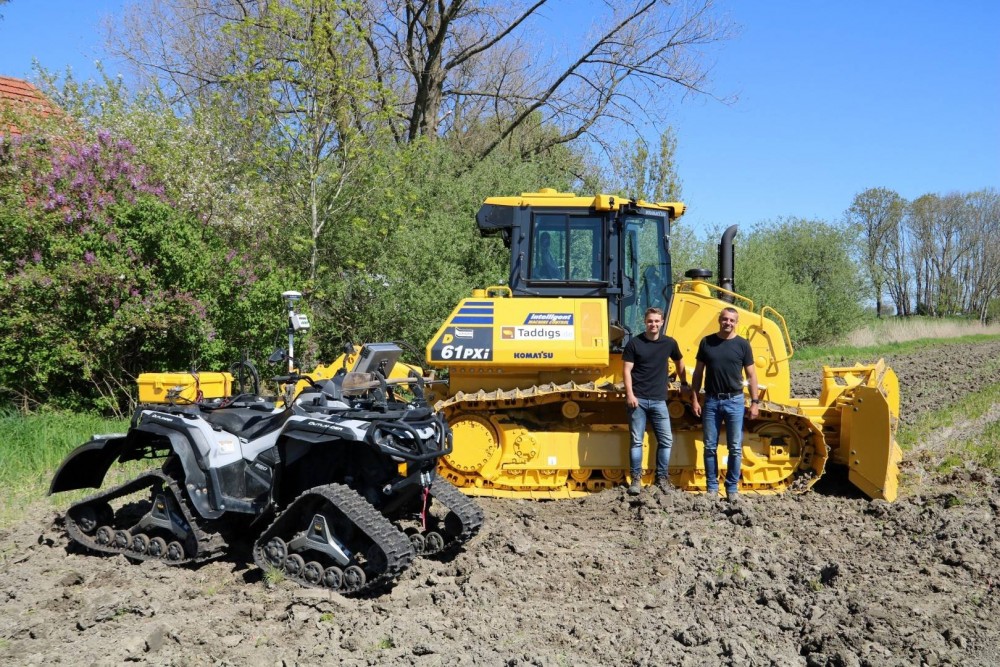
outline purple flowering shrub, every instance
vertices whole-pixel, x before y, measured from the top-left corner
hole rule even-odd
[[[276,294],[295,281],[270,268],[266,253],[255,253],[250,239],[245,247],[235,248],[208,225],[172,207],[135,158],[131,145],[101,132],[93,142],[45,141],[30,137],[0,138],[0,267],[5,277],[0,288],[0,390],[23,409],[45,404],[119,412],[129,405],[138,373],[147,371],[224,370],[243,348],[259,353],[284,325]]]

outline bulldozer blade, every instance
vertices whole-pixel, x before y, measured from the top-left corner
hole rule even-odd
[[[879,387],[859,386],[852,391],[852,400],[844,410],[844,417],[849,423],[844,431],[849,434],[848,447],[848,476],[850,482],[871,498],[894,501],[898,494],[899,463],[902,459],[902,451],[894,439],[895,420],[889,401]]]

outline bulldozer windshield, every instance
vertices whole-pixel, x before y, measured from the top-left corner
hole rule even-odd
[[[603,218],[586,214],[581,216],[562,213],[540,213],[535,215],[533,224],[530,275],[531,280],[546,280],[570,282],[588,282],[605,280],[601,259],[604,255]]]

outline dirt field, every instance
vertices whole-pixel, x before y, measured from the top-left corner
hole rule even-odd
[[[958,425],[919,445],[903,465],[905,494],[894,504],[857,498],[832,483],[801,496],[755,497],[735,508],[694,495],[646,490],[636,501],[619,489],[580,500],[548,503],[482,500],[488,519],[480,535],[451,562],[420,560],[388,594],[359,601],[282,584],[268,587],[255,567],[228,559],[191,569],[68,553],[65,538],[51,509],[0,534],[0,663],[7,665],[116,665],[126,662],[156,665],[454,665],[968,665],[1000,665],[1000,481],[971,466],[944,477],[934,474],[941,442],[977,433],[987,420],[1000,420],[1000,405],[986,419]],[[903,420],[996,380],[1000,342],[947,347],[936,359],[916,354],[889,359],[903,382]],[[797,395],[807,394],[819,387],[817,371],[796,373]]]

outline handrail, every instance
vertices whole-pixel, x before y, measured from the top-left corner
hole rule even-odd
[[[770,306],[763,306],[760,312],[761,328],[763,328],[765,314],[768,312],[772,313],[780,322],[780,327],[784,337],[785,343],[787,344],[788,354],[784,359],[775,360],[776,364],[791,359],[794,353],[793,347],[784,317],[780,313]]]
[[[675,284],[675,292],[681,292],[683,287],[687,286],[689,292],[699,294],[698,288],[707,288],[738,299],[747,304],[746,310],[753,311],[755,310],[753,301],[745,296],[710,283],[699,280],[682,281]],[[702,295],[711,298],[711,295]]]

